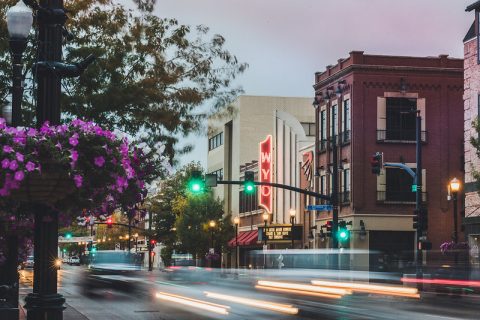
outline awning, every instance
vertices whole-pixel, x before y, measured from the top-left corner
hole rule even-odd
[[[246,231],[240,232],[237,237],[239,238],[235,237],[228,242],[228,246],[231,247],[235,247],[237,239],[238,239],[238,246],[248,246],[253,245],[257,243],[258,235],[258,230],[253,230],[249,231]]]

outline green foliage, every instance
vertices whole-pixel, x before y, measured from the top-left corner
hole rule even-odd
[[[65,0],[65,6],[69,11],[68,29],[74,36],[73,40],[66,42],[64,49],[64,62],[77,62],[92,53],[98,58],[79,79],[63,79],[62,119],[82,118],[93,121],[107,129],[118,129],[136,137],[141,131],[143,140],[152,148],[158,147],[158,142],[164,143],[166,155],[172,158],[176,152],[187,152],[191,146],[178,151],[175,146],[180,136],[203,129],[201,123],[210,114],[198,109],[207,103],[212,106],[213,113],[227,106],[242,90],[238,88],[232,88],[232,80],[245,71],[248,65],[238,61],[237,57],[225,49],[225,39],[220,35],[210,35],[208,27],[202,26],[193,27],[181,24],[175,19],[157,17],[151,13],[156,0],[134,0],[141,11],[128,10],[118,0]],[[11,78],[10,56],[8,52],[8,34],[4,17],[7,9],[18,0],[5,0],[0,3],[0,105],[7,102]],[[24,101],[23,119],[26,125],[31,125],[33,120],[33,78],[31,68],[36,52],[34,41],[30,41],[24,56],[25,60],[26,89]],[[30,40],[35,37],[32,31]]]
[[[172,265],[172,261],[173,247],[171,246],[166,246],[161,249],[161,251],[160,255],[163,262],[166,267],[167,265],[167,267]]]

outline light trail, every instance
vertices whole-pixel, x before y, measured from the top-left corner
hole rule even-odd
[[[428,279],[406,278],[401,278],[401,281],[407,283],[420,283],[429,284],[450,285],[463,286],[474,287],[480,287],[480,281],[461,280],[439,279]]]
[[[312,284],[314,285],[332,287],[348,289],[354,291],[360,292],[364,292],[376,294],[386,294],[394,296],[398,296],[414,298],[420,298],[420,294],[416,288],[408,288],[396,286],[390,286],[378,285],[363,283],[337,282],[333,281],[315,280],[311,280]]]
[[[287,289],[272,287],[257,285],[256,284],[255,288],[263,290],[278,292],[293,294],[300,295],[312,296],[317,297],[334,299],[338,299],[342,297],[341,295],[328,294],[315,292],[299,290]]]
[[[307,291],[326,294],[338,295],[343,296],[343,295],[352,294],[352,291],[347,289],[339,288],[324,287],[305,284],[289,283],[285,282],[281,282],[269,281],[259,280],[258,285],[262,286],[278,288],[285,289],[290,289],[303,291]]]
[[[164,300],[196,308],[224,315],[228,315],[228,309],[231,307],[212,303],[200,300],[193,299],[186,297],[178,295],[162,292],[156,293],[156,297],[162,300]]]
[[[272,302],[263,300],[251,299],[241,297],[222,294],[218,293],[208,292],[204,292],[208,298],[213,298],[238,303],[254,307],[290,314],[298,314],[298,308],[294,308],[292,305],[282,304]]]

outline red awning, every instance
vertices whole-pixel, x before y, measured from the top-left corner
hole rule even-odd
[[[239,238],[235,237],[228,242],[228,246],[233,247],[235,247],[237,239],[238,239],[238,246],[247,246],[255,244],[257,242],[258,234],[258,230],[252,230],[250,231],[246,231],[240,232],[237,237]]]

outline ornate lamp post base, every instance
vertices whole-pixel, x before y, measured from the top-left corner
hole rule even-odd
[[[35,293],[29,293],[25,299],[26,302],[25,307],[27,310],[27,320],[42,320],[46,319],[53,320],[59,320],[63,319],[63,313],[65,300],[62,295],[58,294],[48,294],[42,295]]]

